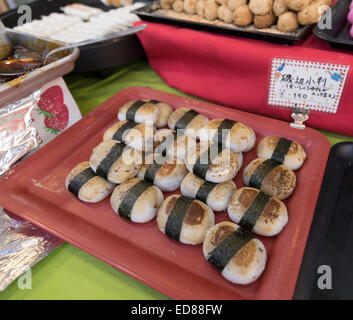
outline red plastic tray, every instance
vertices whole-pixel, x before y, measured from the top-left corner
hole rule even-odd
[[[329,142],[321,133],[309,128],[302,130],[291,128],[288,123],[196,100],[139,87],[133,87],[119,92],[40,150],[20,163],[0,180],[0,205],[137,279],[173,298],[180,299],[291,299],[293,293],[307,238],[329,151]],[[243,286],[230,283],[203,257],[201,245],[193,246],[180,244],[164,236],[158,229],[155,220],[145,224],[135,224],[116,215],[111,208],[109,199],[97,204],[87,204],[78,200],[66,190],[64,183],[67,173],[79,162],[89,159],[93,147],[101,141],[104,130],[117,120],[118,107],[131,99],[151,98],[167,102],[174,108],[183,106],[192,108],[211,118],[223,117],[240,121],[249,125],[255,130],[258,140],[267,135],[281,135],[299,141],[306,149],[308,157],[303,167],[297,173],[297,187],[294,193],[286,202],[289,212],[289,221],[284,231],[274,238],[258,237],[264,242],[268,255],[268,263],[263,275],[251,285]],[[256,147],[250,152],[244,154],[244,168],[256,155]],[[216,222],[227,219],[226,213],[216,213]],[[235,179],[237,186],[242,186],[242,170]]]

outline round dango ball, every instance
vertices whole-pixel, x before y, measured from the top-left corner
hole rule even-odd
[[[172,7],[173,10],[179,13],[183,12],[184,8],[184,1],[180,0],[175,0],[177,1],[173,2]]]
[[[219,19],[225,22],[230,23],[232,22],[233,18],[232,11],[227,6],[223,5],[218,8],[218,15]]]
[[[250,0],[249,5],[249,7],[251,11],[254,15],[264,15],[268,13],[272,10],[273,2],[272,0]]]
[[[298,29],[299,25],[298,26],[297,15],[293,12],[289,12],[291,11],[287,12],[286,12],[280,16],[279,16],[278,20],[277,25],[278,30],[282,32],[293,32]]]
[[[204,16],[207,20],[212,21],[218,18],[218,6],[214,0],[209,0],[205,3],[204,12]]]
[[[290,9],[294,11],[300,11],[302,10],[311,4],[312,0],[285,0],[286,4],[288,7]]]
[[[310,25],[318,22],[321,16],[321,12],[320,5],[316,4],[312,4],[308,6],[301,11],[297,13],[297,17],[298,21],[301,25]]]
[[[253,20],[253,15],[248,5],[244,5],[235,9],[233,13],[233,20],[236,25],[241,26],[247,26],[251,24]]]
[[[265,15],[255,15],[254,20],[253,22],[256,27],[261,29],[262,28],[268,28],[273,25],[276,20],[276,18],[272,12],[270,12]]]
[[[247,5],[247,0],[228,0],[227,2],[227,6],[228,6],[230,10],[234,11],[237,8],[242,6]]]
[[[196,4],[197,0],[184,0],[184,11],[189,14],[192,15],[196,13]]]
[[[273,7],[273,13],[278,17],[289,10],[286,4],[285,0],[274,0]]]

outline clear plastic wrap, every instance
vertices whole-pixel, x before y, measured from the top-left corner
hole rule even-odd
[[[54,249],[64,242],[63,241],[30,223],[13,214],[7,212],[5,213],[1,207],[0,210],[0,291],[2,291],[13,281],[30,267],[31,267],[50,253]]]

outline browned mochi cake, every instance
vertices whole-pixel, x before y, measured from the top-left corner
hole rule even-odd
[[[186,135],[190,136],[195,139],[199,137],[199,132],[202,127],[209,121],[207,117],[199,113],[194,110],[189,108],[182,107],[176,109],[170,116],[168,121],[168,125],[170,129],[175,130],[184,130]]]
[[[203,245],[203,253],[206,259],[216,268],[221,272],[222,276],[233,283],[245,285],[254,282],[261,275],[265,268],[267,257],[265,248],[261,241],[253,237],[250,233],[239,226],[231,222],[223,221],[214,226],[207,231]]]
[[[235,183],[231,180],[221,183],[216,184],[202,179],[189,172],[184,178],[182,182],[180,187],[181,193],[185,196],[197,199],[207,204],[212,210],[217,211],[222,211],[226,209],[232,196],[236,189]]]
[[[189,149],[186,155],[185,164],[188,170],[195,175],[207,181],[215,183],[221,183],[233,179],[242,166],[243,158],[241,151],[236,153],[229,149],[225,149],[219,144],[205,141],[199,143],[195,146],[190,148]]]
[[[155,133],[154,138],[154,152],[158,154],[168,155],[174,157],[176,157],[185,163],[185,157],[187,150],[196,144],[196,140],[189,136],[185,135],[180,132],[179,131],[179,135],[175,130],[167,129],[160,129]]]
[[[126,120],[116,123],[106,130],[103,136],[103,141],[112,141],[123,142],[127,145],[139,151],[152,150],[153,146],[153,142],[154,128],[151,126]]]
[[[142,161],[141,153],[134,149],[125,145],[126,144],[115,142],[111,140],[109,141],[103,141],[93,149],[90,159],[90,165],[93,171],[111,182],[119,184],[132,178],[136,175],[141,165]]]
[[[185,244],[191,244],[195,245],[203,242],[207,230],[214,225],[214,214],[211,208],[210,208],[205,204],[198,200],[179,195],[172,195],[165,199],[159,209],[157,216],[157,222],[159,230],[172,239],[179,241]]]
[[[164,198],[162,193],[158,187],[154,186],[149,182],[139,178],[134,178],[121,184],[115,188],[111,196],[111,205],[114,211],[122,217],[123,217],[137,223],[144,223],[153,219],[156,215],[158,209]]]
[[[279,162],[272,159],[259,158],[252,160],[244,170],[243,175],[243,180],[245,185],[258,189],[271,196],[281,200],[286,198],[290,196],[293,192],[295,188],[296,184],[296,177],[293,171]]]
[[[275,136],[267,136],[260,141],[257,148],[257,154],[259,158],[264,158],[277,160],[292,170],[296,170],[300,168],[303,164],[306,158],[306,154],[304,149],[298,142],[287,139],[283,137]]]
[[[282,231],[288,221],[288,216],[286,207],[283,202],[275,198],[268,196],[261,191],[255,188],[243,187],[236,191],[230,201],[228,208],[228,214],[231,220],[240,225],[260,235],[267,236],[272,236],[276,235]]]
[[[94,173],[90,166],[89,161],[84,161],[75,166],[70,172],[67,177],[65,184],[67,189],[82,201],[94,203],[102,200],[109,196],[114,188],[114,184],[99,176]]]
[[[144,162],[141,167],[138,173],[138,177],[142,178],[152,183],[158,187],[163,191],[173,191],[179,188],[182,180],[187,171],[183,162],[177,158],[155,154],[151,154],[146,156]]]
[[[133,121],[139,123],[148,123],[154,125],[158,128],[166,126],[168,122],[169,117],[173,111],[171,107],[167,103],[160,101],[152,99],[144,99],[142,100],[137,100],[128,102],[122,106],[119,110],[118,117],[120,121],[127,120]]]
[[[143,123],[148,122],[153,125],[157,120],[159,115],[159,110],[156,104],[150,103],[148,99],[144,100],[140,100],[130,101],[126,103],[121,107],[119,109],[118,115],[118,119],[121,121],[127,120],[132,121],[138,123]]]
[[[200,131],[200,141],[209,141],[213,142],[222,143],[226,148],[230,148],[234,152],[245,152],[250,150],[255,146],[256,136],[252,128],[240,122],[235,121],[226,119],[213,119],[206,124]]]

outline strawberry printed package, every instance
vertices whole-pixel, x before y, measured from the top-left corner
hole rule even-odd
[[[41,89],[34,92],[30,95],[6,106],[0,106],[0,175],[7,171],[13,164],[33,150],[44,145],[77,121],[82,117],[77,105],[62,78],[59,78],[44,85]]]
[[[58,78],[42,87],[40,97],[37,103],[37,107],[32,114],[34,124],[43,142],[45,143],[49,141],[80,119],[82,117],[77,105],[66,85],[62,78]]]
[[[69,118],[69,111],[67,106],[64,102],[64,97],[63,92],[60,86],[54,85],[45,90],[41,95],[40,99],[38,102],[38,107],[37,111],[44,116],[44,122],[46,130],[51,133],[56,134],[63,130],[67,127]]]

